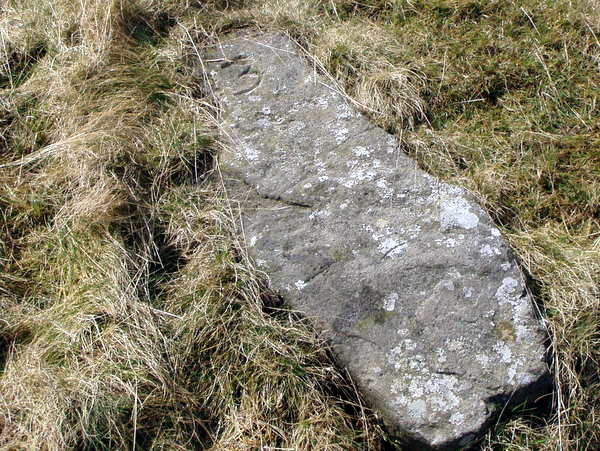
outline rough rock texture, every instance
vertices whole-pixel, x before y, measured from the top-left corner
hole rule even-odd
[[[537,394],[548,377],[542,342],[545,337],[540,320],[536,317],[521,274],[504,239],[487,215],[465,190],[443,183],[423,172],[399,148],[398,141],[353,110],[304,59],[296,46],[281,34],[271,34],[252,37],[238,37],[206,52],[203,62],[224,110],[224,129],[231,142],[231,151],[219,156],[229,193],[242,202],[243,228],[251,256],[270,277],[272,285],[289,304],[309,315],[332,342],[340,363],[348,368],[373,408],[380,413],[391,430],[431,447],[458,447],[476,438],[508,399],[516,402]]]

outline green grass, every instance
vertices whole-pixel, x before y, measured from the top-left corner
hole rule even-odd
[[[195,48],[241,28],[281,29],[296,38],[368,116],[401,139],[403,146],[429,172],[473,191],[503,230],[528,274],[549,328],[556,388],[551,412],[525,407],[501,419],[481,443],[482,449],[594,449],[600,446],[600,330],[600,169],[598,99],[600,92],[600,9],[593,1],[571,1],[263,0],[194,2],[181,0],[121,2],[13,0],[0,9],[0,317],[0,449],[197,449],[257,449],[263,446],[300,449],[382,449],[390,444],[311,327],[295,314],[274,305],[260,275],[253,270],[235,233],[235,214],[216,178],[206,178],[220,145],[217,131],[218,115],[188,62],[197,58]]]

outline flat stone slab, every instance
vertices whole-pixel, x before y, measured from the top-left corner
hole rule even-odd
[[[331,342],[340,364],[347,367],[373,409],[379,412],[391,431],[433,448],[463,446],[481,434],[504,406],[537,395],[548,380],[542,323],[535,314],[520,271],[505,240],[479,205],[466,190],[442,182],[418,169],[414,161],[401,152],[398,141],[354,110],[314,69],[293,42],[276,33],[236,38],[207,51],[202,61],[223,108],[224,130],[232,148],[220,155],[220,164],[230,196],[241,201],[243,228],[251,257],[269,275],[272,286],[290,305],[308,315]]]

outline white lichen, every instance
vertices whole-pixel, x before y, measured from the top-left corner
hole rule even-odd
[[[295,284],[296,288],[300,291],[302,291],[307,285],[304,280],[298,280]]]
[[[336,144],[340,144],[346,140],[348,136],[349,130],[346,128],[339,128],[334,130],[334,134],[333,132],[335,138]]]
[[[455,287],[453,281],[451,280],[444,280],[440,282],[439,286],[449,291],[454,291]]]
[[[250,161],[255,161],[258,159],[259,155],[258,151],[255,149],[249,146],[244,146],[243,149],[243,153],[246,159]]]
[[[497,354],[501,362],[506,363],[510,363],[512,359],[512,352],[510,348],[507,344],[502,342],[499,342],[494,345],[493,349]]]
[[[331,216],[331,212],[327,210],[315,210],[309,215],[309,219],[311,220],[320,219],[325,219]]]
[[[321,96],[316,99],[316,105],[321,107],[322,109],[326,109],[328,106],[329,102],[329,98],[326,96]]]
[[[450,417],[449,422],[455,426],[459,426],[463,424],[465,420],[465,415],[459,412],[454,412]]]
[[[368,157],[372,154],[372,150],[367,148],[363,146],[358,146],[353,149],[353,154],[358,157]]]
[[[381,178],[382,179],[377,180],[375,184],[376,187],[381,198],[386,199],[388,199],[392,197],[394,193],[394,189],[390,187],[385,179]]]
[[[389,312],[390,312],[394,311],[396,302],[398,300],[399,296],[397,292],[393,292],[384,298],[383,303],[383,309]]]
[[[339,120],[343,120],[351,118],[353,116],[352,112],[350,108],[347,104],[343,103],[340,103],[336,108],[337,112],[335,117]]]
[[[471,206],[463,197],[456,197],[458,198],[449,199],[442,202],[440,214],[440,223],[443,230],[447,230],[455,227],[459,227],[465,229],[474,229],[479,223],[479,219],[477,215],[471,211]]]
[[[511,303],[515,302],[513,294],[519,284],[517,280],[511,277],[507,277],[503,279],[500,287],[496,290],[495,296],[498,300],[501,305],[507,303]]]
[[[501,252],[497,247],[493,247],[487,244],[485,244],[480,250],[480,255],[483,257],[492,257],[495,255],[499,255],[502,253]]]

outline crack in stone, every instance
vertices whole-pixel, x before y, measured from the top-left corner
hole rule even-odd
[[[243,64],[243,60],[244,60],[248,59],[246,55],[240,54],[241,55],[237,55],[230,58],[224,58],[224,62],[221,63],[220,66],[221,69],[224,69],[234,64]]]
[[[289,206],[296,207],[298,207],[306,209],[312,209],[313,207],[312,205],[295,201],[288,200],[283,198],[279,196],[273,196],[266,194],[260,194],[259,192],[259,196],[265,199],[273,200],[279,202],[283,203]]]
[[[466,374],[463,372],[447,371],[443,370],[439,370],[434,372],[435,374],[444,375],[452,375],[460,377],[464,376]]]
[[[388,250],[381,258],[382,261],[384,259],[389,255],[396,249],[402,246],[406,246],[406,242],[402,242]]]
[[[353,339],[357,339],[363,341],[372,345],[376,348],[382,352],[384,352],[385,351],[383,347],[379,344],[376,342],[357,334],[348,333],[343,331],[338,332],[344,336]]]
[[[239,75],[238,74],[238,78],[242,78],[244,76],[248,74],[252,67],[251,65],[246,65],[248,66],[243,67]]]
[[[280,196],[275,196],[263,193],[260,192],[257,187],[253,185],[246,180],[242,178],[241,181],[242,183],[252,189],[260,198],[276,201],[287,205],[291,207],[298,207],[306,209],[313,209],[314,207],[313,205],[306,203],[285,199]]]
[[[307,279],[304,282],[307,284],[314,280],[317,277],[323,274],[329,270],[335,263],[336,262],[330,261],[332,262],[327,262],[321,266],[321,268]]]

